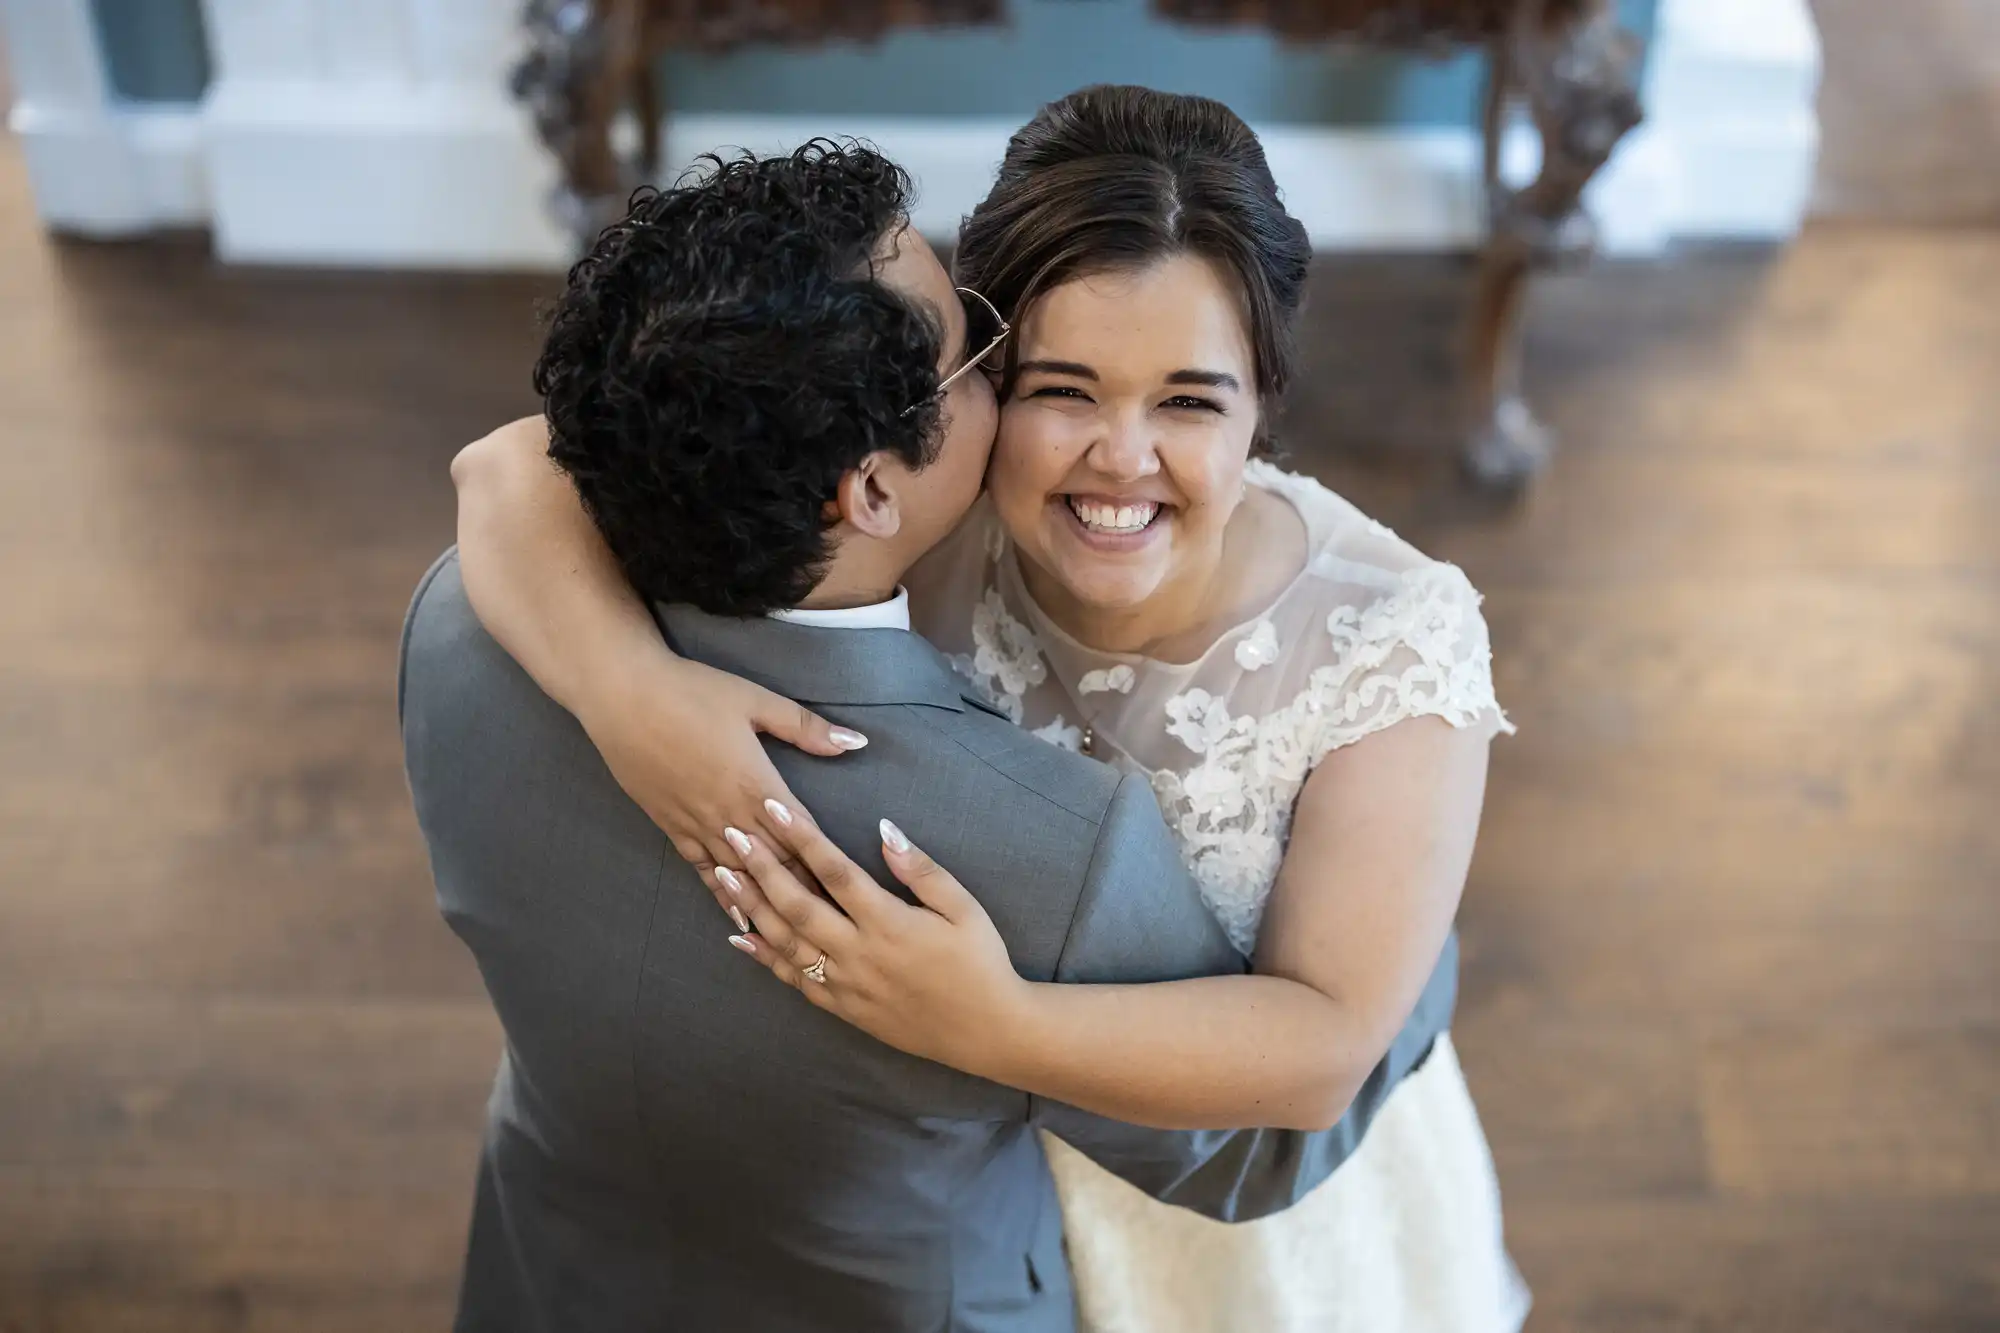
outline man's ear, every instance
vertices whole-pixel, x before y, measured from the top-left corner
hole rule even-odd
[[[879,451],[866,456],[858,466],[843,475],[837,487],[835,503],[841,520],[863,534],[878,539],[892,538],[900,531],[901,521],[899,499],[894,488],[901,470],[890,466],[888,456]]]

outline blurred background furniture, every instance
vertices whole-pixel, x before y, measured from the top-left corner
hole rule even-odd
[[[1471,477],[1490,487],[1517,488],[1544,465],[1550,437],[1525,404],[1521,386],[1521,320],[1529,275],[1538,266],[1594,250],[1594,230],[1582,208],[1583,191],[1639,119],[1637,41],[1619,27],[1608,0],[1157,0],[1165,16],[1192,24],[1263,25],[1294,41],[1360,40],[1449,51],[1456,44],[1477,44],[1489,58],[1481,150],[1487,231],[1463,343],[1461,456]],[[662,166],[660,56],[676,47],[719,50],[757,41],[802,43],[885,33],[894,24],[984,23],[1000,17],[999,0],[893,0],[829,6],[816,1],[735,0],[693,11],[676,0],[532,0],[526,18],[530,53],[515,70],[512,89],[532,108],[539,135],[560,162],[561,182],[551,197],[557,220],[583,243],[619,214],[636,183],[656,178]],[[1540,140],[1540,172],[1523,188],[1511,188],[1500,176],[1502,137],[1515,104],[1523,104]],[[628,107],[639,122],[637,154],[623,160],[613,149],[613,120]]]
[[[522,0],[0,0],[0,24],[15,55],[13,116],[40,221],[50,231],[122,237],[185,227],[206,229],[224,261],[357,267],[562,270],[575,243],[545,207],[556,169],[507,79],[522,59]],[[1450,15],[1487,8],[1416,0],[1397,9],[1479,40],[1432,44],[1442,58],[1424,59],[1374,41],[1305,41],[1296,14],[1346,11],[1356,2],[1165,9],[1166,0],[992,0],[1004,23],[907,23],[921,5],[884,2],[882,40],[675,50],[659,63],[668,111],[661,157],[678,165],[717,145],[772,150],[824,132],[870,136],[919,178],[918,225],[942,240],[985,191],[1006,138],[1039,104],[1090,82],[1137,82],[1220,97],[1257,126],[1291,208],[1323,252],[1463,252],[1479,248],[1490,228],[1482,189],[1481,89],[1491,31]],[[1818,41],[1804,0],[1614,0],[1619,23],[1644,45],[1635,67],[1647,118],[1590,183],[1585,196],[1605,255],[1650,258],[1679,241],[1789,241],[1805,217],[1817,145]],[[1534,177],[1543,147],[1530,119],[1514,118],[1499,138],[1499,162],[1513,182]],[[1922,45],[1913,33],[1907,43],[1850,43],[1846,59]],[[1354,30],[1366,38],[1408,35],[1409,27],[1379,18]],[[1571,25],[1578,6],[1552,0],[1551,19]],[[1922,0],[1969,11],[1985,0]],[[1969,141],[1955,160],[1977,166]]]
[[[671,49],[719,53],[755,43],[806,44],[881,37],[896,27],[994,22],[1003,15],[1003,0],[860,0],[832,5],[821,0],[730,0],[691,7],[680,0],[529,0],[524,21],[528,52],[513,71],[509,86],[531,110],[539,136],[560,163],[561,180],[550,199],[558,220],[582,244],[621,214],[635,186],[656,179],[662,167],[663,99],[658,61]],[[613,122],[628,109],[638,120],[637,157],[623,158],[613,150]]]
[[[1523,402],[1521,333],[1533,269],[1597,249],[1611,257],[1656,257],[1681,241],[1785,242],[1799,230],[1812,189],[1819,48],[1803,0],[869,0],[835,5],[806,0],[659,5],[640,0],[531,0],[525,29],[519,0],[0,0],[19,68],[13,121],[45,226],[98,237],[205,228],[226,262],[368,267],[556,270],[642,175],[670,173],[712,147],[781,151],[817,133],[870,137],[918,178],[917,226],[945,241],[985,191],[1008,135],[1041,103],[1091,81],[1139,82],[1220,96],[1257,125],[1288,203],[1322,252],[1478,255],[1457,337],[1436,339],[1456,368],[1409,401],[1452,420],[1421,447],[1456,450],[1489,484],[1512,486],[1540,465],[1548,437]],[[1364,403],[1386,440],[1402,425]]]
[[[1470,476],[1486,486],[1517,488],[1546,463],[1551,439],[1523,398],[1521,364],[1522,316],[1531,269],[1565,258],[1581,258],[1595,249],[1595,228],[1582,208],[1583,192],[1627,133],[1640,122],[1637,39],[1619,27],[1609,0],[1158,0],[1166,14],[1194,22],[1264,22],[1289,39],[1311,41],[1348,37],[1424,46],[1469,42],[1483,47],[1488,61],[1481,144],[1482,180],[1488,226],[1473,300],[1463,336],[1461,458]],[[1515,104],[1524,105],[1540,139],[1541,165],[1536,177],[1522,189],[1509,186],[1501,174],[1502,137]]]

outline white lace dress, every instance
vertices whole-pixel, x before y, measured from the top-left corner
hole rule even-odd
[[[1490,648],[1477,594],[1458,568],[1426,558],[1315,481],[1252,462],[1247,480],[1289,501],[1306,524],[1307,566],[1263,614],[1223,634],[1198,661],[1180,665],[1094,651],[1055,627],[1027,595],[1012,549],[985,501],[911,579],[916,624],[997,707],[1050,743],[1078,749],[1088,728],[1095,756],[1148,777],[1207,903],[1238,947],[1250,953],[1284,853],[1293,806],[1311,769],[1331,751],[1410,717],[1439,716],[1455,726],[1509,729],[1493,695]],[[1292,1210],[1254,1223],[1226,1226],[1152,1200],[1058,1141],[1048,1140],[1085,1329],[1100,1333],[1515,1333],[1527,1313],[1527,1293],[1503,1248],[1498,1189],[1488,1147],[1448,1036],[1420,1069],[1393,1092],[1354,1157]]]

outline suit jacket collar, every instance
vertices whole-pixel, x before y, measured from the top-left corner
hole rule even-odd
[[[969,705],[988,712],[997,711],[967,690],[967,684],[931,644],[915,633],[891,629],[832,629],[799,625],[766,617],[738,618],[714,616],[686,605],[658,605],[654,612],[670,644],[683,655],[742,677],[802,703],[834,705],[923,704],[962,712]]]

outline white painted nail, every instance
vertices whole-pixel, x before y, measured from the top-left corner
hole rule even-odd
[[[740,908],[733,905],[727,911],[740,931],[747,935],[752,928],[750,923]]]
[[[911,842],[898,826],[886,818],[880,821],[879,830],[884,843],[892,850],[899,853],[906,853],[911,850]]]
[[[718,880],[732,895],[741,896],[743,890],[741,883],[735,873],[727,867],[717,866],[714,871]]]
[[[741,951],[754,956],[755,952],[754,945],[747,939],[739,935],[733,935],[728,938],[730,944]]]
[[[846,728],[834,727],[829,730],[829,739],[837,748],[849,752],[865,748],[869,742],[864,735]]]
[[[764,807],[768,814],[782,826],[791,827],[794,823],[794,817],[791,811],[781,803],[774,799],[765,799]]]
[[[747,857],[752,854],[752,844],[750,838],[739,830],[732,827],[725,829],[724,834],[725,839],[731,847],[740,856]]]

